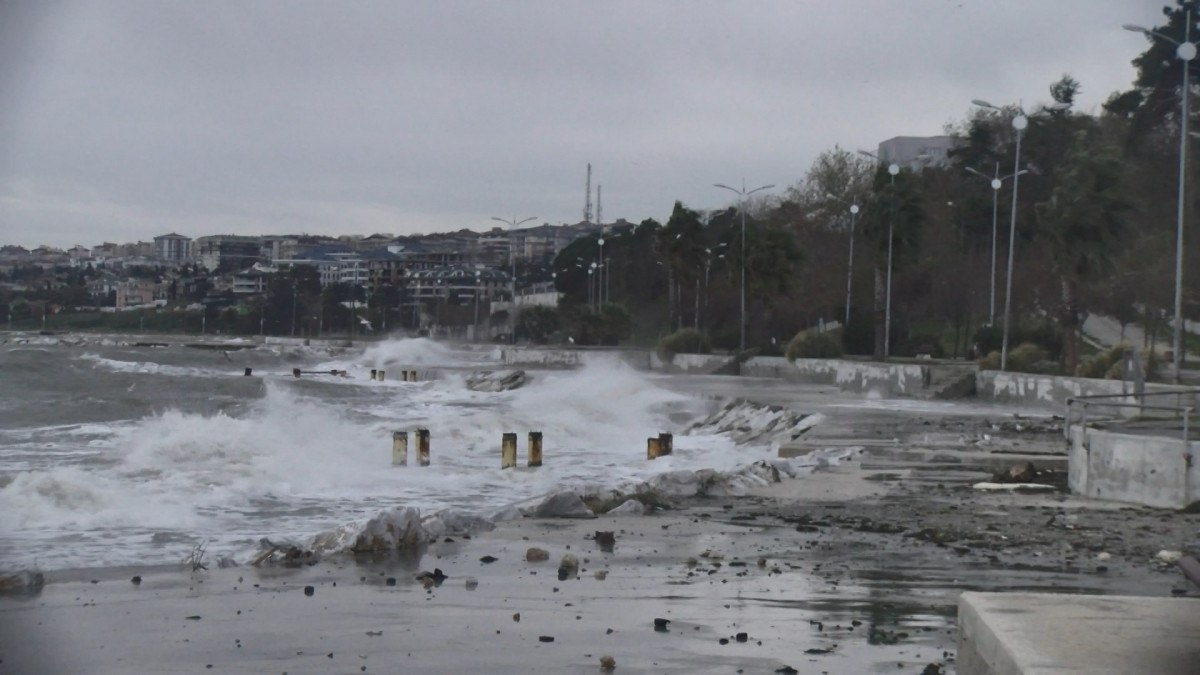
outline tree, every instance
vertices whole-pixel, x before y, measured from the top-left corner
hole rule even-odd
[[[1078,332],[1086,313],[1080,287],[1111,272],[1114,252],[1123,232],[1123,214],[1130,207],[1121,189],[1121,165],[1116,150],[1085,131],[1078,131],[1059,171],[1059,181],[1047,200],[1037,205],[1039,230],[1044,232],[1052,257],[1054,271],[1061,285],[1061,299],[1058,316],[1064,335],[1065,372],[1073,373],[1078,363]]]
[[[519,313],[518,324],[516,329],[518,336],[526,337],[535,344],[545,344],[551,334],[559,329],[559,314],[556,308],[541,306],[534,306],[523,310]]]

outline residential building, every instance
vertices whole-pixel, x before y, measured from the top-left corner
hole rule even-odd
[[[915,170],[930,166],[943,167],[949,165],[949,152],[954,146],[953,138],[948,136],[914,137],[898,136],[879,143],[877,154],[880,162],[887,164],[894,163]]]
[[[154,237],[154,247],[156,257],[165,262],[177,264],[190,258],[190,250],[191,238],[174,233]]]

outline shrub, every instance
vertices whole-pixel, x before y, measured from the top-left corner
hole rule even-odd
[[[1008,371],[1043,374],[1057,374],[1059,370],[1058,364],[1049,358],[1047,351],[1040,346],[1030,343],[1022,343],[1009,352],[1006,367]],[[1001,356],[1000,351],[992,351],[978,361],[980,368],[984,370],[999,370],[1001,365]]]
[[[1043,372],[1035,369],[1036,366],[1048,360],[1049,356],[1048,351],[1036,344],[1025,342],[1010,351],[1007,364],[1010,370],[1021,372]]]
[[[1080,377],[1120,379],[1120,368],[1123,358],[1125,347],[1119,344],[1107,350],[1102,351],[1090,357],[1085,358],[1077,365],[1075,374]],[[1117,368],[1116,378],[1112,378],[1113,368]]]
[[[684,328],[662,338],[659,342],[657,348],[657,355],[665,362],[671,362],[676,354],[689,353],[703,354],[710,352],[710,346],[708,340],[704,334],[693,328]]]
[[[839,358],[843,355],[841,341],[833,332],[817,333],[800,332],[791,339],[784,354],[789,361],[794,361],[798,358]]]

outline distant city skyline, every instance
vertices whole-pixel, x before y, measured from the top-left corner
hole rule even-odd
[[[158,234],[409,234],[491,229],[493,216],[564,225],[583,220],[586,164],[591,163],[607,220],[667,219],[675,199],[697,209],[723,208],[731,200],[712,183],[776,184],[775,195],[801,180],[816,155],[835,146],[874,151],[880,142],[896,136],[932,136],[967,117],[974,97],[1000,103],[1048,101],[1048,85],[1068,73],[1082,83],[1077,110],[1095,114],[1110,94],[1133,84],[1132,60],[1146,48],[1145,37],[1121,29],[1122,23],[1157,25],[1166,0],[948,0],[728,3],[667,1],[653,2],[392,3],[255,2],[172,3],[17,0],[0,8],[0,243],[32,247],[152,240]]]

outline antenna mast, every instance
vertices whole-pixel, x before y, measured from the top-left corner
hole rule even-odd
[[[597,224],[603,226],[603,221],[601,199],[601,193],[602,185],[598,184],[596,192],[596,220]]]
[[[583,215],[585,224],[590,224],[592,220],[591,179],[591,166],[588,162],[587,167],[586,194],[584,211]]]

